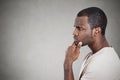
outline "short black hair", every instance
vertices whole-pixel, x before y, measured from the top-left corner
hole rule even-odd
[[[88,20],[90,24],[91,28],[92,29],[98,27],[100,27],[102,31],[101,32],[102,35],[105,35],[105,32],[107,24],[107,17],[105,13],[103,12],[104,11],[97,7],[90,7],[85,9],[84,9],[77,14],[77,17],[86,16],[88,17]]]

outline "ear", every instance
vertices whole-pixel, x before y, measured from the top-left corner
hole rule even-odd
[[[99,27],[95,28],[93,30],[93,36],[95,37],[99,34],[101,34],[101,28]]]

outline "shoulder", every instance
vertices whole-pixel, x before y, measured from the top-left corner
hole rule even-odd
[[[99,68],[100,67],[101,69],[101,65],[103,67],[109,67],[107,68],[117,66],[119,63],[120,65],[120,60],[117,54],[113,48],[103,48],[103,49],[96,53],[91,56],[89,60],[89,65],[93,67],[96,66]]]
[[[86,69],[86,73],[91,73],[97,76],[99,75],[100,78],[100,76],[105,77],[107,76],[112,77],[110,76],[114,77],[115,75],[115,77],[119,74],[120,77],[119,66],[120,68],[120,62],[119,57],[118,57],[116,52],[115,52],[113,48],[105,48],[103,49],[98,52],[94,54],[88,59]]]

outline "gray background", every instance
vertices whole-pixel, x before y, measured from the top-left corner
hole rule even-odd
[[[62,80],[64,79],[63,68],[63,64],[65,56],[65,52],[67,48],[73,42],[73,38],[72,32],[73,34],[74,26],[73,28],[75,18],[77,13],[84,8],[92,6],[96,6],[99,7],[104,10],[108,17],[108,23],[106,35],[110,44],[114,47],[120,57],[120,43],[119,45],[120,37],[119,33],[120,27],[120,18],[119,13],[120,15],[120,1],[118,0],[0,0],[0,80]],[[88,47],[87,47],[88,46],[81,48],[81,53],[79,59],[75,62],[74,63],[73,70],[74,68],[75,79],[78,80],[79,76],[79,72],[81,65],[82,60],[86,53],[90,51]]]

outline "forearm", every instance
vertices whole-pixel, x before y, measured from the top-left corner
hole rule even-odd
[[[66,62],[64,62],[64,80],[74,80],[73,70],[72,67],[72,63]]]
[[[73,43],[72,46],[69,47],[66,53],[66,55],[64,65],[64,80],[74,80],[73,69],[72,70],[72,65],[75,60],[77,60],[78,57],[80,52],[80,48],[82,44],[83,43],[79,43],[76,47],[75,43]]]

